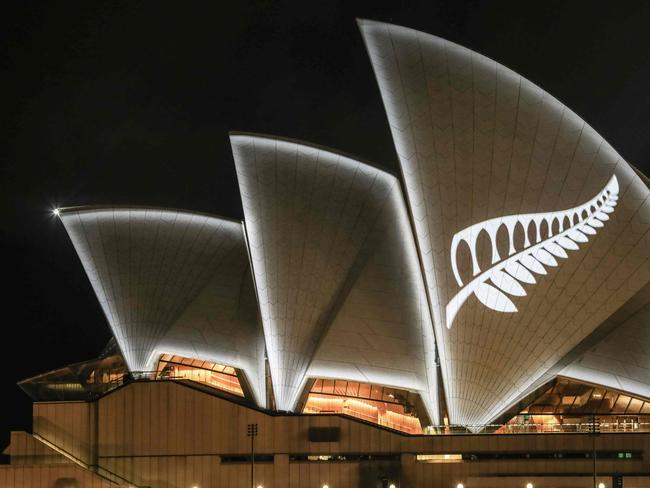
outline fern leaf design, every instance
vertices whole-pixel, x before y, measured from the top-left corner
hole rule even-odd
[[[486,220],[466,228],[454,235],[451,247],[451,264],[456,281],[462,288],[448,303],[446,309],[446,327],[451,328],[457,313],[469,297],[473,295],[488,308],[499,312],[512,313],[516,312],[517,308],[509,296],[523,297],[527,294],[521,283],[532,285],[536,283],[535,274],[542,275],[547,274],[546,268],[559,266],[559,260],[568,258],[568,251],[578,250],[581,244],[585,243],[603,227],[614,211],[618,201],[619,186],[617,178],[614,174],[602,191],[583,204],[573,208],[559,211],[513,215]],[[462,241],[468,244],[471,253],[473,278],[470,282],[464,285],[459,272],[457,258],[458,247]],[[491,267],[484,271],[479,268],[476,246],[479,234],[484,231],[488,234],[492,246]],[[500,257],[496,237],[499,230],[504,225],[507,231],[509,240],[508,256]],[[525,240],[523,250],[517,251],[514,245],[514,230],[519,223],[524,228]],[[549,235],[541,236],[541,226],[546,221]],[[535,236],[530,236],[528,231],[530,222],[534,222]],[[554,236],[552,228],[556,220],[560,228]],[[565,218],[569,220],[570,226],[563,229]]]

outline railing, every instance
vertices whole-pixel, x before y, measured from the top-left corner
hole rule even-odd
[[[505,424],[491,424],[478,426],[472,425],[465,425],[429,426],[423,429],[423,434],[430,435],[477,434],[503,434],[576,433],[591,434],[596,429],[597,433],[650,433],[650,415],[639,414],[638,415],[585,415],[578,419],[574,416],[567,418],[561,415],[544,415],[526,416],[519,416],[512,421]],[[594,417],[597,422],[594,426]]]
[[[125,486],[131,488],[151,488],[148,486],[136,485],[119,475],[101,466],[93,464],[92,465],[85,462],[61,447],[51,442],[38,434],[32,433],[33,437],[69,460],[73,463],[97,475],[102,478],[117,484],[121,486]]]

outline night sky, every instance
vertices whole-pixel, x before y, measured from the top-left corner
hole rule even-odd
[[[390,2],[248,2],[235,0],[227,2],[14,2],[3,7],[1,23],[2,134],[0,194],[3,295],[0,390],[0,449],[6,445],[9,430],[30,429],[31,415],[30,399],[15,385],[18,380],[97,355],[110,337],[108,325],[63,226],[51,214],[52,207],[91,204],[128,204],[183,208],[239,218],[243,217],[227,131],[253,131],[295,138],[345,151],[397,171],[396,158],[380,96],[355,20],[357,16],[405,25],[458,42],[508,66],[559,98],[603,135],[630,162],[650,174],[650,2],[545,1],[541,2],[462,1]]]

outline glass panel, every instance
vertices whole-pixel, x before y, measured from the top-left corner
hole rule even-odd
[[[576,400],[576,396],[570,395],[563,395],[560,399],[560,404],[557,409],[558,413],[564,413],[570,411],[571,408]]]
[[[646,414],[650,414],[650,402],[646,401],[643,405],[641,411],[641,413]]]
[[[372,385],[371,390],[371,398],[375,400],[381,400],[382,398],[382,387],[374,385]]]
[[[553,405],[546,405],[548,406],[543,406],[542,410],[541,408],[541,413],[546,414],[551,414],[555,413],[557,407]]]
[[[604,388],[594,388],[593,392],[592,393],[592,400],[594,400],[601,401],[605,395],[606,391]]]
[[[395,393],[394,389],[390,388],[384,388],[383,391],[383,400],[389,402],[395,402],[396,400]]]
[[[607,413],[611,412],[616,401],[618,395],[616,392],[608,391],[605,394],[603,401],[599,409],[599,413]]]
[[[591,388],[587,389],[583,388],[573,387],[570,389],[574,392],[579,394],[574,396],[575,400],[568,411],[572,413],[584,413],[587,411],[586,407],[591,396],[593,389]]]
[[[324,380],[323,381],[323,387],[322,392],[324,393],[333,394],[334,392],[334,382],[335,381],[326,379]]]
[[[78,363],[56,370],[45,373],[19,382],[18,385],[35,401],[93,400],[98,396],[108,392],[124,383],[126,375],[126,368],[120,355],[115,355],[99,359]]]
[[[462,462],[462,454],[419,454],[415,457],[418,462],[431,463],[445,463]]]
[[[624,413],[631,399],[629,396],[624,395],[620,394],[614,406],[614,413]]]
[[[361,383],[359,389],[358,397],[363,398],[370,398],[370,389],[371,385],[366,383]]]
[[[359,383],[350,381],[347,384],[347,390],[346,392],[347,396],[352,396],[354,397],[359,396]]]
[[[641,400],[633,398],[628,406],[627,411],[628,414],[638,414],[640,411],[642,407],[644,402]]]
[[[422,429],[419,418],[413,413],[406,411],[403,405],[391,404],[372,400],[313,393],[310,393],[302,413],[331,414],[344,414],[393,429],[413,434],[422,434]],[[366,386],[370,389],[370,385],[361,385]]]
[[[215,388],[243,397],[244,394],[234,368],[216,364],[211,362],[178,356],[171,356],[172,362],[162,361],[163,355],[159,364],[159,379],[183,380],[189,380],[198,382],[209,385]],[[226,370],[232,372],[232,374],[225,374],[213,370],[213,367],[222,371]]]
[[[314,383],[312,388],[311,391],[316,392],[321,392],[322,390],[322,386],[323,380],[321,379],[316,379]]]
[[[336,380],[335,385],[334,394],[339,395],[346,396],[347,382],[343,380]]]

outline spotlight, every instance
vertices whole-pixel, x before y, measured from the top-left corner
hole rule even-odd
[[[53,215],[58,216],[60,215],[60,210],[57,208],[56,208],[52,210]]]
[[[464,487],[463,483],[458,483],[456,486],[456,488],[464,488]]]
[[[534,488],[534,485],[530,482],[529,481],[526,485],[526,488]]]
[[[598,488],[606,488],[606,486],[604,482],[599,482],[598,484]]]
[[[391,483],[388,488],[396,488],[396,485],[393,483]]]

